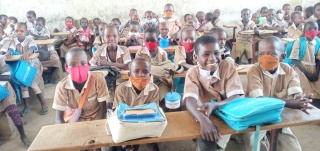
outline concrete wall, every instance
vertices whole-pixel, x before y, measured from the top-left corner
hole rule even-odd
[[[185,13],[190,13],[194,14],[200,10],[207,12],[212,11],[217,8],[221,9],[221,17],[222,23],[232,23],[237,22],[240,18],[240,10],[246,7],[254,11],[258,11],[262,6],[266,6],[269,8],[280,9],[284,3],[290,3],[293,8],[297,5],[302,5],[304,8],[311,5],[313,5],[319,0],[241,0],[243,1],[237,0],[173,0],[169,1],[163,0],[0,0],[0,13],[10,16],[16,16],[19,21],[26,21],[26,12],[29,10],[33,10],[37,13],[37,17],[42,16],[47,19],[47,26],[51,29],[57,27],[61,28],[64,23],[64,18],[67,16],[71,16],[77,19],[84,17],[91,19],[98,17],[109,23],[112,18],[117,17],[124,23],[128,18],[129,11],[132,7],[137,9],[141,20],[146,10],[151,10],[158,14],[161,16],[165,3],[172,3],[175,7],[177,15],[182,17]]]

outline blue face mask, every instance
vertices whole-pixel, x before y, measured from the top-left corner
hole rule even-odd
[[[145,19],[146,22],[150,24],[151,23],[155,23],[157,21],[156,18],[151,19],[149,20],[150,19]]]

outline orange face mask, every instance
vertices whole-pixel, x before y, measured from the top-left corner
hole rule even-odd
[[[172,17],[174,13],[175,12],[165,12],[165,16],[168,17]]]
[[[135,88],[139,90],[140,91],[144,89],[150,81],[150,77],[146,78],[147,77],[141,77],[135,78],[131,76],[130,75],[129,79]]]
[[[273,56],[269,55],[264,55],[258,58],[259,64],[262,69],[266,71],[269,71],[275,69],[280,63],[279,59]]]

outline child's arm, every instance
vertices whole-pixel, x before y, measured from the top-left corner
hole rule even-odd
[[[318,80],[318,78],[314,77],[316,76],[312,74],[307,71],[306,70],[301,64],[298,60],[294,59],[293,58],[294,65],[297,66],[300,71],[303,72],[308,79],[309,81],[314,82]]]
[[[101,102],[97,103],[99,104],[99,110],[98,114],[95,119],[96,120],[100,119],[104,119],[106,114],[107,106],[106,105],[106,101]]]
[[[111,66],[112,67],[113,66],[124,70],[128,69],[128,64],[116,63],[110,62],[106,60],[100,60],[99,65],[102,66]]]
[[[28,51],[22,54],[21,59],[23,60],[27,59],[27,57],[33,53],[33,50],[29,49]]]
[[[55,123],[57,124],[61,124],[65,123],[63,116],[64,116],[64,111],[56,110],[56,114]]]
[[[313,94],[310,94],[306,96],[301,94],[302,93],[299,93],[289,96],[289,98],[284,100],[286,102],[285,107],[291,108],[294,109],[298,109],[304,112],[309,115],[309,113],[305,110],[309,109],[313,109],[313,107],[312,106],[308,106],[308,104],[312,102],[312,98]]]

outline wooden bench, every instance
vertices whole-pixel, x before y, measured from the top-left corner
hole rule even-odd
[[[61,32],[51,33],[51,36],[60,36],[64,37],[69,35],[70,33],[70,31],[64,31],[66,32]]]
[[[46,40],[35,40],[36,44],[39,45],[52,45],[58,40],[56,39],[48,39]]]
[[[188,140],[198,138],[201,136],[199,123],[195,123],[195,118],[187,111],[182,111],[180,112],[173,112],[165,113],[168,121],[168,124],[161,137],[157,138],[148,138],[138,139],[117,144],[113,142],[111,136],[108,135],[105,128],[106,120],[101,120],[63,124],[45,126],[41,128],[38,134],[29,148],[28,151],[40,151],[44,150],[49,151],[51,150],[62,151],[81,150],[104,147],[113,146],[154,143],[184,140]],[[281,123],[263,126],[260,128],[263,130],[277,129],[287,127],[297,126],[311,124],[316,124],[320,123],[320,110],[318,109],[309,110],[310,114],[309,116],[301,111],[289,109],[285,108],[282,114],[283,121]],[[211,120],[219,129],[222,135],[229,134],[235,134],[255,131],[255,128],[249,128],[243,131],[235,131],[228,126],[223,120],[215,116],[211,116]]]
[[[236,24],[225,24],[227,25],[223,25],[223,27],[228,28],[233,28],[233,42],[237,41],[236,40],[235,35],[237,33],[235,33],[237,26]]]
[[[22,55],[15,55],[11,56],[11,57],[6,59],[5,61],[15,61],[20,60],[20,59]],[[34,53],[30,55],[29,55],[27,59],[25,60],[31,60],[37,58],[39,55],[39,53]]]
[[[161,48],[167,52],[174,52],[175,51],[177,47],[180,47],[177,45],[172,45],[166,48]],[[140,46],[129,46],[128,48],[130,53],[135,53],[142,47]]]

